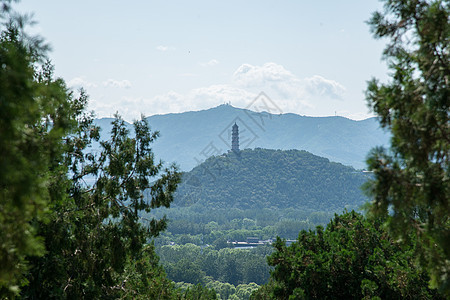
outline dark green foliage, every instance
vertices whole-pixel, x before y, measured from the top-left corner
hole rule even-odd
[[[194,261],[184,258],[183,258],[173,263],[166,263],[164,267],[170,279],[176,282],[186,282],[194,284],[204,284],[205,272],[201,270],[201,266]]]
[[[252,283],[261,284],[266,283],[269,277],[269,267],[266,262],[266,257],[267,253],[259,249],[234,249],[226,248],[219,250],[215,250],[211,247],[202,247],[190,244],[185,245],[163,246],[157,250],[169,278],[177,282],[185,282],[194,284],[207,282],[207,276],[217,281],[226,282],[235,285]],[[262,245],[261,248],[266,248]]]
[[[414,231],[418,247],[416,255],[431,277],[431,284],[450,297],[450,171],[449,163],[450,143],[450,87],[450,56],[450,4],[449,0],[427,1],[394,1],[385,1],[384,11],[374,13],[369,23],[376,38],[387,38],[389,42],[384,52],[384,57],[391,71],[391,80],[386,84],[380,84],[375,78],[369,82],[366,94],[369,105],[378,116],[382,127],[391,131],[392,135],[390,151],[379,148],[373,150],[368,159],[369,166],[374,172],[374,179],[367,187],[369,194],[373,196],[374,202],[370,209],[371,213],[383,216],[390,215],[386,222],[394,236],[408,243],[410,233]]]
[[[279,235],[294,240],[300,230],[312,228],[319,224],[326,225],[333,214],[322,212],[308,212],[303,210],[285,209],[274,210],[264,209],[242,210],[237,209],[219,210],[204,209],[195,212],[189,208],[172,208],[167,211],[170,220],[168,229],[159,237],[155,241],[157,252],[161,257],[169,278],[173,280],[194,283],[207,281],[208,276],[215,280],[231,282],[235,284],[256,282],[258,284],[265,284],[269,277],[269,269],[265,257],[272,252],[272,247],[268,245],[258,247],[250,250],[226,249],[233,246],[226,241],[246,241],[248,237],[256,237],[262,240],[272,239]],[[194,274],[189,271],[185,271],[184,259],[195,264],[194,270],[199,267],[201,271]],[[206,276],[199,282],[198,274],[203,274]],[[178,245],[168,246],[169,242]],[[222,223],[209,221],[214,219]],[[257,224],[266,225],[262,227]],[[190,243],[197,245],[186,245]],[[229,256],[223,254],[228,252]]]
[[[215,291],[211,289],[206,288],[199,284],[197,284],[197,285],[189,287],[182,295],[182,299],[203,300],[212,300],[217,299],[217,295]]]
[[[316,231],[300,231],[297,242],[287,247],[283,240],[278,239],[274,245],[275,251],[268,259],[269,265],[274,266],[270,283],[254,294],[254,299],[265,299],[269,298],[284,299],[355,299],[379,297],[383,299],[422,299],[439,298],[436,292],[428,288],[428,277],[425,272],[419,269],[411,258],[414,252],[414,246],[405,246],[395,242],[381,226],[382,221],[366,220],[362,215],[352,212],[341,215],[337,215],[327,226],[325,230],[318,226]]]
[[[244,240],[250,236],[255,236],[265,240],[277,236],[290,239],[296,238],[300,230],[314,228],[318,225],[323,225],[327,224],[334,214],[333,212],[313,211],[306,209],[295,209],[291,208],[281,209],[268,208],[246,209],[231,208],[229,209],[219,209],[212,207],[172,207],[169,209],[159,210],[145,216],[155,217],[159,218],[167,214],[169,221],[167,230],[163,234],[163,239],[158,238],[155,242],[157,245],[161,243],[164,244],[162,240],[171,239],[178,244],[192,243],[197,245],[206,244],[212,244],[223,237],[229,240]]]
[[[47,252],[44,257],[31,259],[32,268],[28,277],[30,283],[23,292],[23,296],[45,298],[57,297],[82,298],[97,298],[101,296],[117,297],[123,293],[132,293],[121,286],[126,285],[130,265],[144,258],[143,249],[149,238],[157,236],[161,230],[165,228],[165,220],[141,220],[140,213],[144,211],[149,212],[152,207],[169,206],[179,178],[174,170],[166,169],[160,177],[155,177],[162,169],[161,163],[155,164],[150,146],[158,133],[151,133],[145,120],[134,122],[135,134],[133,138],[128,136],[128,131],[120,118],[116,118],[113,124],[110,140],[101,142],[103,151],[96,156],[81,151],[85,132],[81,131],[66,139],[71,177],[66,179],[67,193],[61,192],[51,202],[52,213],[47,223],[39,223],[39,234],[45,238]],[[143,191],[150,189],[150,197],[144,198]],[[94,183],[90,186],[85,179],[87,174]],[[137,273],[150,272],[140,267]],[[151,184],[152,177],[157,179]]]
[[[190,206],[196,203],[196,207],[203,206],[218,208],[230,208],[234,207],[243,209],[258,208],[301,208],[313,210],[340,211],[346,206],[356,208],[365,202],[367,198],[360,192],[360,186],[369,178],[363,172],[357,172],[352,168],[331,162],[327,159],[315,156],[305,151],[291,150],[287,151],[260,149],[241,151],[239,156],[232,153],[216,157],[212,157],[183,176],[184,180],[177,191],[174,204],[181,206]],[[194,185],[194,181],[200,183]]]
[[[180,294],[175,289],[173,282],[168,279],[163,269],[159,264],[159,257],[155,254],[153,246],[148,245],[144,247],[141,257],[129,263],[124,272],[126,279],[121,287],[123,292],[120,298],[129,299],[180,299]]]
[[[53,68],[49,63],[39,64],[43,54],[24,38],[17,23],[11,22],[5,28],[1,26],[0,47],[0,266],[0,294],[18,293],[19,286],[25,283],[22,275],[27,268],[26,255],[42,255],[44,251],[42,239],[36,235],[36,228],[30,220],[46,220],[47,205],[51,197],[59,192],[53,188],[67,168],[60,165],[64,160],[65,147],[63,137],[73,132],[76,128],[81,114],[78,108],[84,106],[86,98],[83,94],[77,99],[68,91],[62,79],[53,79]]]
[[[0,51],[0,298],[13,298],[19,294],[22,298],[45,299],[154,298],[169,298],[178,297],[171,282],[167,280],[152,247],[147,242],[166,227],[165,219],[142,219],[141,214],[161,206],[169,207],[180,177],[175,167],[164,169],[161,163],[155,161],[150,145],[159,134],[151,131],[145,120],[135,122],[131,138],[124,122],[117,116],[112,125],[109,139],[100,142],[101,151],[95,154],[87,150],[91,142],[99,140],[99,129],[92,125],[93,116],[85,111],[87,96],[82,90],[76,98],[62,80],[53,78],[53,66],[49,63],[41,63],[45,55],[41,37],[30,38],[22,31],[26,18],[18,16],[1,25]],[[10,1],[2,1],[0,12],[9,11]]]
[[[211,291],[215,291],[218,299],[241,300],[248,300],[253,292],[257,290],[259,287],[256,283],[240,284],[236,286],[231,284],[213,280],[209,277],[207,277],[207,281],[204,286]],[[183,291],[196,287],[193,284],[182,282],[178,282],[174,285]],[[212,296],[212,294],[207,293]]]

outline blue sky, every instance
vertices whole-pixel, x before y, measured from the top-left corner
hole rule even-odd
[[[149,1],[81,0],[75,1],[23,0],[15,7],[23,12],[33,12],[38,23],[32,30],[44,36],[52,47],[51,58],[56,67],[56,74],[64,79],[73,88],[85,87],[90,96],[90,107],[100,117],[110,117],[117,111],[128,121],[139,118],[140,114],[149,115],[205,109],[227,102],[237,107],[245,107],[263,90],[284,113],[291,112],[303,115],[316,116],[340,115],[354,119],[361,119],[371,116],[364,98],[366,83],[372,76],[386,81],[387,68],[380,58],[385,42],[373,39],[365,22],[375,10],[381,8],[381,3],[372,0],[314,1]]]

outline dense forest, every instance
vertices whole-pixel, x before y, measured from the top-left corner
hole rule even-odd
[[[199,209],[213,209],[235,208],[244,209],[267,208],[281,209],[290,208],[318,211],[341,211],[345,208],[356,209],[363,204],[367,199],[360,189],[361,185],[368,179],[369,175],[338,163],[331,162],[325,158],[319,157],[305,151],[293,150],[273,150],[256,148],[243,150],[238,153],[230,152],[219,156],[211,157],[191,171],[184,174],[183,179],[175,194],[174,206],[195,206]]]
[[[301,231],[296,242],[289,246],[283,240],[279,239],[273,245],[275,249],[274,253],[269,256],[268,263],[275,268],[271,275],[270,282],[261,288],[254,294],[254,298],[261,299],[330,299],[441,299],[436,290],[431,290],[428,286],[429,278],[424,270],[420,269],[411,259],[416,247],[414,243],[406,245],[394,240],[382,226],[382,220],[367,218],[353,211],[342,215],[336,215],[325,229],[320,226],[314,231]]]
[[[168,219],[168,227],[155,241],[156,251],[170,279],[176,282],[192,284],[203,284],[207,286],[228,284],[232,290],[241,285],[253,283],[260,285],[267,283],[270,274],[270,270],[265,257],[273,251],[268,242],[264,246],[248,249],[233,248],[232,242],[245,242],[249,237],[262,241],[274,241],[277,236],[289,240],[296,240],[299,230],[310,230],[320,225],[325,226],[333,217],[335,211],[340,213],[345,208],[357,208],[367,201],[361,190],[361,186],[371,175],[314,155],[305,151],[292,150],[284,151],[257,148],[253,150],[247,149],[238,153],[230,152],[217,157],[211,157],[190,172],[184,173],[170,209],[158,208],[145,216],[160,218],[165,215]]]
[[[366,97],[381,126],[392,134],[390,149],[376,147],[367,156],[368,174],[302,151],[255,149],[211,157],[190,172],[182,173],[174,165],[168,166],[155,158],[153,146],[158,140],[159,132],[152,130],[145,117],[130,126],[116,114],[105,137],[94,123],[94,115],[86,110],[89,95],[83,90],[76,92],[68,88],[64,80],[54,75],[54,67],[47,57],[48,47],[42,37],[29,35],[25,29],[30,19],[13,11],[11,0],[0,0],[0,299],[367,299],[448,299],[450,295],[450,167],[449,88],[450,2],[445,0],[425,1],[386,1],[382,11],[374,13],[368,23],[375,38],[385,38],[389,41],[383,55],[389,63],[391,80],[384,85],[374,78],[368,82]],[[353,211],[364,203],[363,213]],[[257,247],[238,247],[252,244]]]

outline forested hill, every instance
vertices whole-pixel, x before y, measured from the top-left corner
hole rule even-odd
[[[387,145],[389,141],[389,135],[380,129],[378,122],[375,118],[357,121],[338,116],[328,117],[310,117],[289,113],[283,114],[257,113],[249,110],[237,108],[230,105],[222,105],[210,109],[173,114],[155,115],[147,118],[152,130],[158,130],[161,134],[153,146],[156,156],[168,163],[176,162],[183,171],[188,171],[210,155],[208,146],[212,145],[222,153],[231,148],[229,132],[235,121],[239,127],[241,148],[260,148],[288,150],[292,149],[305,150],[317,155],[360,169],[366,168],[365,159],[370,149],[376,146]],[[95,123],[102,127],[102,135],[106,138],[111,127],[110,123],[113,119],[97,119]]]
[[[366,201],[366,197],[362,194],[360,187],[367,180],[369,175],[338,163],[331,162],[327,159],[317,156],[305,151],[293,150],[271,150],[258,148],[253,150],[248,149],[241,151],[238,156],[233,152],[210,158],[189,172],[185,173],[175,196],[174,206],[187,206],[217,208],[299,208],[311,210],[332,211],[342,212],[344,208],[357,208]]]

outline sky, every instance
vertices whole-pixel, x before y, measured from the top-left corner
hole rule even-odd
[[[246,109],[262,91],[279,108],[279,112],[313,116],[342,116],[357,120],[373,116],[366,104],[364,93],[369,79],[375,77],[383,81],[387,81],[387,67],[380,57],[386,41],[374,39],[366,22],[375,10],[381,9],[382,4],[375,0],[311,1],[153,1],[79,0],[75,1],[23,0],[14,7],[21,12],[34,13],[34,19],[39,23],[29,30],[44,37],[51,46],[50,58],[55,66],[55,73],[76,91],[81,87],[85,88],[90,96],[89,109],[95,111],[97,117],[112,117],[116,111],[127,121],[153,115],[206,109],[226,103]]]

